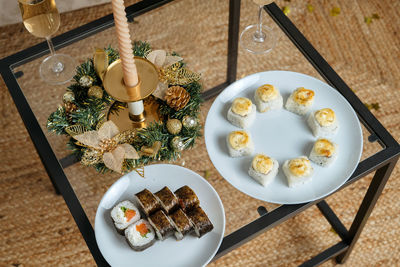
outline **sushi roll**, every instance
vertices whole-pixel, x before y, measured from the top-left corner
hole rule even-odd
[[[161,209],[156,212],[148,217],[149,222],[154,229],[157,236],[159,240],[163,240],[174,232],[174,228],[170,220]]]
[[[308,124],[312,131],[314,136],[317,137],[325,137],[333,135],[337,133],[339,126],[337,118],[335,113],[332,109],[328,108],[324,108],[311,113],[307,120]]]
[[[149,190],[145,189],[135,195],[137,202],[139,205],[142,211],[144,212],[146,216],[148,216],[156,211],[161,209],[161,206],[159,202],[155,197]]]
[[[251,155],[254,151],[254,144],[249,133],[245,131],[232,131],[227,137],[227,143],[229,155],[232,157],[239,157]]]
[[[123,234],[125,229],[130,225],[140,219],[140,213],[136,206],[131,202],[127,200],[126,200],[117,204],[111,211],[111,217],[114,223],[114,225],[118,233]]]
[[[295,187],[299,185],[303,184],[309,181],[311,181],[313,173],[313,169],[310,161],[306,156],[302,156],[300,157],[285,161],[282,168],[285,175],[286,175],[289,187]]]
[[[267,84],[260,86],[255,92],[254,97],[255,103],[259,112],[266,112],[270,110],[273,110],[282,108],[283,104],[283,99],[280,93],[274,86],[269,84]]]
[[[324,167],[328,166],[333,162],[334,162],[337,156],[338,149],[338,145],[334,143],[327,139],[318,139],[314,144],[314,145],[309,156],[310,160],[319,165]]]
[[[248,171],[248,174],[258,182],[265,187],[266,186],[273,181],[277,174],[278,173],[279,163],[274,159],[262,154],[257,154],[253,159]]]
[[[193,226],[192,223],[185,213],[181,210],[183,209],[179,209],[170,215],[171,222],[175,229],[174,233],[177,240],[182,240],[184,236],[188,233],[193,230]]]
[[[201,237],[205,234],[209,232],[214,228],[213,225],[206,214],[200,206],[198,206],[193,209],[187,214],[193,225],[196,236]]]
[[[300,87],[295,90],[289,97],[285,105],[285,108],[289,111],[299,115],[305,115],[310,109],[314,101],[314,97],[315,95],[314,91]]]
[[[156,239],[155,238],[155,234],[154,230],[150,224],[146,220],[142,219],[129,226],[125,231],[125,237],[128,243],[131,247],[133,249],[136,251],[142,251],[147,248],[151,246],[155,243]]]
[[[250,99],[243,97],[239,97],[234,100],[231,106],[228,111],[227,116],[228,121],[229,121],[234,125],[241,128],[249,128],[254,121],[256,116],[256,106],[252,103]]]
[[[154,194],[156,198],[159,202],[160,203],[162,208],[165,212],[167,214],[169,214],[178,208],[178,199],[172,191],[166,186]]]
[[[199,200],[196,194],[195,193],[189,186],[185,185],[175,191],[175,195],[177,196],[180,208],[184,211],[186,212],[191,209],[199,205]]]

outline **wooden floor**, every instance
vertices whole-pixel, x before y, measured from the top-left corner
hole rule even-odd
[[[94,261],[62,197],[55,195],[46,173],[6,87],[0,79],[0,262],[0,266],[94,266]],[[378,0],[369,1],[361,0],[348,1],[344,0],[299,0],[285,1],[276,1],[280,7],[288,6],[290,10],[289,17],[331,65],[366,104],[379,103],[380,109],[371,111],[396,139],[400,139],[400,1]],[[339,240],[321,214],[314,207],[260,236],[211,264],[209,266],[296,266]],[[398,266],[400,262],[400,169],[399,164],[395,169],[352,254],[345,266]],[[371,179],[370,176],[327,199],[344,224],[349,227]],[[40,42],[27,33],[22,24],[0,27],[0,59]],[[110,4],[61,14],[63,23],[59,32],[68,31],[111,12]],[[224,184],[219,174],[213,171],[210,177],[218,192],[227,192],[234,189]],[[255,11],[250,0],[243,0],[242,26],[254,21],[247,18],[248,10]],[[288,51],[287,57],[281,59],[287,70],[299,67]],[[232,231],[234,225],[240,225],[240,218],[229,215],[230,227],[227,231]],[[237,200],[224,196],[223,201],[225,206],[234,207]],[[365,18],[377,13],[380,18],[367,25]],[[340,14],[336,16],[329,15],[333,7],[340,7]],[[209,17],[206,22],[212,27],[218,18]],[[215,8],[226,5],[225,1],[215,1]],[[375,149],[366,146],[363,153],[367,155]],[[314,7],[313,13],[306,10],[308,2]],[[204,167],[191,166],[201,174]],[[334,261],[329,261],[322,266],[335,266]],[[178,21],[177,14],[172,14],[171,21]],[[97,199],[87,202],[96,206]],[[252,201],[249,197],[243,196],[244,201]],[[240,62],[246,56],[242,50]],[[208,157],[204,147],[203,154]],[[199,146],[205,146],[201,140]],[[93,214],[88,215],[93,221]],[[129,4],[135,1],[125,1]]]

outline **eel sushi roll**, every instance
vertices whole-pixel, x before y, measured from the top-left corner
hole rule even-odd
[[[160,203],[162,208],[165,212],[167,214],[169,214],[178,208],[178,199],[172,191],[166,186],[154,194],[156,198]]]
[[[174,232],[174,228],[172,225],[170,220],[162,210],[159,210],[147,218],[152,226],[153,227],[158,238],[158,239],[162,241]]]
[[[187,214],[193,225],[195,233],[199,238],[201,237],[205,234],[209,232],[214,228],[213,225],[206,214],[200,206],[198,206],[189,211],[188,214]]]
[[[159,202],[153,194],[149,190],[145,189],[135,195],[136,197],[137,202],[140,206],[141,210],[145,213],[146,217],[153,213],[162,208]]]
[[[195,193],[189,186],[185,185],[175,191],[175,195],[177,196],[179,202],[179,206],[180,206],[182,210],[186,212],[194,207],[198,206],[200,202],[196,194]]]
[[[178,210],[171,214],[170,216],[171,222],[175,229],[174,233],[177,240],[182,240],[186,234],[190,232],[193,228],[192,222],[190,220],[187,216],[182,210],[183,209],[178,209]]]
[[[146,220],[142,219],[129,226],[125,231],[125,236],[128,243],[131,247],[133,249],[136,251],[142,251],[147,248],[151,246],[155,243],[156,239],[155,238],[155,234],[154,230],[150,224]]]
[[[117,204],[111,211],[111,217],[114,223],[114,225],[118,233],[123,234],[125,229],[130,225],[140,219],[140,213],[136,206],[131,202],[127,200],[126,200]]]

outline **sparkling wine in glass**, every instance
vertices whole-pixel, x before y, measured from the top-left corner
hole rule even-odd
[[[51,55],[44,59],[40,66],[39,71],[42,79],[49,84],[62,84],[68,82],[73,77],[75,68],[75,61],[70,56],[62,54],[56,54],[50,37],[57,31],[60,25],[60,16],[55,3],[55,0],[18,0],[23,22],[26,29],[34,36],[42,38],[46,38],[51,54]]]
[[[258,15],[258,22],[259,23],[247,26],[243,31],[240,36],[240,42],[243,47],[248,51],[255,54],[262,54],[270,52],[274,47],[276,43],[276,36],[271,28],[266,26],[262,24],[262,12],[263,6],[269,4],[272,0],[253,0],[253,2],[259,6]]]

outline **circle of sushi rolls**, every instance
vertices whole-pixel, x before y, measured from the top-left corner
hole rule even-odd
[[[111,217],[114,223],[114,225],[118,233],[123,234],[124,230],[130,225],[140,219],[140,213],[136,206],[131,202],[127,200],[126,200],[117,204],[111,211]]]
[[[256,116],[256,106],[252,103],[250,99],[243,97],[239,97],[234,100],[231,106],[228,111],[227,116],[228,121],[229,121],[234,125],[241,128],[249,128],[254,121]]]
[[[175,229],[174,233],[177,240],[182,240],[186,234],[193,230],[193,227],[192,223],[185,213],[184,213],[182,209],[178,209],[173,213],[169,215],[171,220],[171,222]]]
[[[206,214],[200,206],[197,206],[188,212],[187,215],[191,221],[193,225],[195,233],[199,238],[203,236],[205,234],[211,231],[214,227],[213,225]]]
[[[319,165],[324,167],[328,166],[333,162],[334,162],[337,157],[338,149],[338,145],[327,139],[318,139],[314,144],[309,156],[310,160]]]
[[[255,92],[254,97],[255,103],[259,112],[266,112],[270,110],[273,110],[282,108],[283,104],[283,99],[280,93],[274,86],[269,84],[267,84],[260,86]]]
[[[128,243],[131,247],[133,249],[136,251],[142,251],[147,248],[151,246],[155,243],[155,234],[154,230],[150,224],[146,220],[142,219],[129,226],[125,231],[125,237]]]
[[[162,208],[159,202],[153,194],[149,190],[145,189],[140,192],[136,194],[135,195],[137,202],[139,205],[141,209],[145,214],[147,216]]]
[[[314,101],[314,97],[315,95],[314,91],[313,91],[309,89],[305,89],[304,87],[299,87],[301,88],[298,88],[294,91],[292,93],[287,100],[286,105],[285,103],[285,108],[289,111],[299,115],[305,115],[310,109]]]
[[[227,143],[229,155],[232,157],[238,157],[247,156],[252,154],[254,150],[254,145],[250,135],[248,132],[241,130],[243,131],[232,131],[227,137]]]
[[[154,229],[157,236],[159,240],[163,240],[174,232],[174,228],[170,220],[162,210],[159,210],[147,218],[149,219],[148,220],[151,225]]]
[[[303,184],[309,181],[311,181],[313,173],[313,169],[310,161],[306,156],[302,156],[300,157],[285,161],[282,168],[284,173],[287,178],[288,183],[289,187],[295,187],[299,185]]]
[[[178,199],[172,191],[166,186],[154,194],[157,200],[158,200],[166,214],[169,214],[178,208]]]
[[[265,187],[266,186],[273,181],[277,174],[278,173],[279,163],[274,159],[262,154],[257,154],[253,159],[248,171],[248,174],[258,182]]]
[[[191,209],[194,207],[198,206],[200,202],[196,194],[195,193],[189,186],[185,185],[175,191],[175,195],[177,196],[179,205],[182,210],[186,212],[186,211]]]
[[[324,108],[311,113],[308,118],[307,122],[312,131],[314,136],[317,137],[325,137],[336,134],[338,130],[339,126],[337,118],[335,113],[332,109],[328,108]]]

